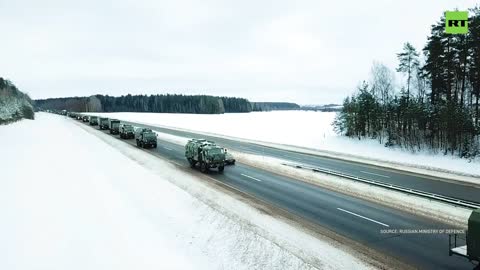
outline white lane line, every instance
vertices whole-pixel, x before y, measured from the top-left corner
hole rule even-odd
[[[390,226],[386,224],[369,218],[365,217],[360,215],[341,208],[336,208],[339,210],[350,214],[356,216],[370,221],[381,225],[387,227],[388,227]]]
[[[168,150],[172,151],[173,149],[166,147],[162,147]]]
[[[251,179],[256,181],[261,182],[261,180],[251,176],[244,174],[240,174],[243,176]]]
[[[366,174],[368,174],[378,176],[386,178],[390,178],[390,176],[383,175],[369,172],[363,171],[359,171]]]

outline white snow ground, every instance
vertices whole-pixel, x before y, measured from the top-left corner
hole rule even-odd
[[[362,269],[371,267],[349,253],[337,243],[331,243],[314,238],[233,198],[208,188],[199,180],[178,170],[166,162],[104,134],[100,134],[101,138],[91,135],[88,127],[81,129],[73,120],[54,115],[39,113],[35,121],[25,120],[0,128],[0,165],[0,269],[311,269],[315,267],[327,269]]]
[[[367,159],[372,159],[404,164],[410,166],[428,168],[441,171],[450,171],[470,175],[480,175],[480,159],[471,162],[460,158],[424,152],[412,153],[399,149],[386,148],[375,140],[361,140],[346,138],[335,134],[331,125],[335,116],[336,112],[290,111],[274,111],[271,112],[233,113],[217,115],[145,113],[91,113],[122,120],[161,126],[177,128],[236,137],[245,139],[291,145],[357,156]]]

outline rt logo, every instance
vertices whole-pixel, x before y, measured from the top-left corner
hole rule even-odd
[[[452,34],[467,34],[468,32],[468,12],[456,11],[446,11],[445,14],[446,21],[445,28],[445,33]]]

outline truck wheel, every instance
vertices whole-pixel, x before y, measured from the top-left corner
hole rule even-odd
[[[196,163],[194,160],[190,159],[188,159],[188,160],[190,164],[191,168],[194,168]]]
[[[139,140],[136,140],[136,143],[137,147],[141,147],[140,146]]]
[[[157,144],[155,144],[154,143],[153,148],[157,148]]]
[[[223,172],[224,170],[224,166],[219,166],[218,169],[219,172]]]
[[[206,163],[202,161],[201,161],[200,165],[200,169],[202,173],[206,173],[207,169],[206,167]]]

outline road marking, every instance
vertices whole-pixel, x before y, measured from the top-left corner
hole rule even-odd
[[[387,227],[388,227],[390,226],[386,224],[369,218],[365,217],[360,215],[341,208],[336,208],[339,210],[350,214],[356,216],[370,221],[381,225]]]
[[[242,176],[252,179],[256,181],[261,182],[262,180],[256,178],[245,174],[241,174]]]
[[[168,150],[172,151],[173,149],[166,147],[162,147]]]
[[[390,178],[390,176],[383,175],[369,172],[363,171],[359,171],[366,174],[368,174],[378,176],[386,178]]]

